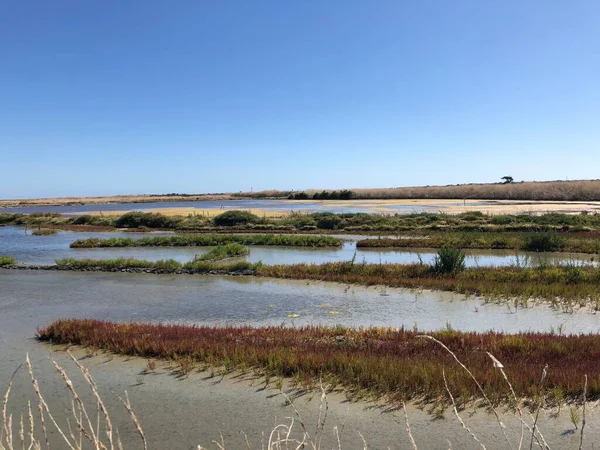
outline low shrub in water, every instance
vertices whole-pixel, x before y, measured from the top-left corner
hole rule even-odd
[[[466,267],[465,262],[466,255],[462,250],[454,248],[443,248],[439,250],[434,258],[433,265],[434,272],[439,275],[454,274],[464,271]]]

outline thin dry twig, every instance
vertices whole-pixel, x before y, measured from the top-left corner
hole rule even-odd
[[[3,426],[0,430],[0,446],[3,438],[3,432],[6,432],[7,446],[8,444],[10,449],[12,446],[12,430],[8,427],[7,423],[8,423],[6,415],[7,411],[8,400],[10,395],[14,378],[22,366],[24,364],[20,364],[15,370],[10,378],[8,387],[3,399],[2,410]]]
[[[88,369],[81,364],[79,362],[69,350],[67,353],[82,373],[84,377],[90,386],[94,395],[96,399],[100,410],[103,414],[105,421],[105,430],[111,450],[115,449],[114,448],[113,437],[113,426],[110,417],[102,399],[98,391],[97,386],[90,373]]]
[[[26,362],[34,390],[39,400],[41,408],[48,416],[60,435],[64,440],[68,446],[72,450],[76,450],[54,418],[50,411],[48,406],[42,395],[37,381],[34,376],[32,367],[28,353],[26,357]]]
[[[511,450],[513,449],[512,443],[510,441],[505,431],[505,427],[500,418],[492,403],[487,396],[483,388],[477,380],[469,369],[462,363],[453,351],[449,349],[446,345],[437,339],[431,336],[425,335],[420,335],[416,337],[432,340],[435,342],[447,351],[464,370],[468,373],[471,378],[475,383],[486,402],[493,413]]]
[[[584,434],[584,430],[586,422],[586,414],[587,392],[587,388],[588,378],[586,373],[584,376],[584,380],[583,401],[582,424],[580,435],[580,439],[579,450],[582,450],[583,446]]]
[[[524,438],[524,428],[531,432],[532,428],[527,423],[523,417],[522,410],[520,406],[520,401],[517,396],[515,391],[506,374],[504,370],[504,365],[493,355],[489,352],[486,352],[493,362],[495,368],[498,368],[503,376],[504,379],[509,387],[511,393],[515,403],[515,407],[518,413],[521,426],[521,432],[518,449],[521,450],[523,444]],[[537,436],[535,436],[536,442],[540,448],[544,448],[548,449],[550,448],[547,444],[538,426],[537,433],[541,439],[544,445],[540,442]]]
[[[406,407],[404,402],[402,402],[402,404],[405,420],[405,427],[412,445],[413,450],[417,450],[417,446],[412,434],[409,421],[407,412]]]
[[[538,420],[542,402],[543,399],[542,394],[543,385],[547,374],[548,365],[546,364],[542,372],[542,376],[540,382],[539,390],[538,395],[539,396],[538,403],[536,409],[536,413],[533,425],[532,435],[530,443],[530,450],[532,450],[534,438]]]
[[[127,391],[125,391],[125,395],[126,401],[125,401],[120,397],[117,398],[122,402],[129,413],[132,420],[143,442],[144,450],[147,450],[147,442],[142,428],[140,423],[131,406]]]

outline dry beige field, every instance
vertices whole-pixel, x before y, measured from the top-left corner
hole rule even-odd
[[[27,199],[0,199],[0,207],[29,206],[56,206],[88,204],[121,203],[142,203],[161,202],[184,201],[199,201],[226,200],[235,198],[228,194],[199,194],[201,195],[177,196],[153,195],[126,195],[110,196],[88,197],[61,197],[49,198]]]

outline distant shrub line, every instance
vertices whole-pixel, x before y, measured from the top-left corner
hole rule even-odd
[[[111,238],[105,239],[93,238],[78,240],[70,244],[70,248],[103,248],[126,247],[167,246],[210,246],[230,244],[273,246],[318,247],[337,247],[343,244],[343,240],[327,236],[310,236],[267,234],[263,235],[257,234],[248,235],[236,234],[188,234],[186,235],[164,236],[150,236],[137,239],[127,238]]]
[[[440,213],[384,214],[350,213],[336,214],[327,212],[311,213],[290,213],[289,215],[275,218],[259,217],[247,211],[235,211],[231,210],[212,218],[199,214],[191,214],[187,216],[164,216],[159,213],[130,212],[118,217],[95,215],[85,215],[69,218],[54,214],[29,215],[0,213],[0,224],[26,225],[32,227],[50,226],[55,227],[62,225],[66,227],[112,227],[138,230],[149,229],[160,229],[198,231],[205,231],[217,228],[255,231],[260,230],[298,230],[302,231],[325,230],[344,230],[348,232],[387,232],[426,231],[521,232],[539,231],[588,232],[600,231],[600,214],[561,214],[555,213],[539,215],[524,214],[510,215],[487,215],[476,211],[453,215]]]
[[[54,344],[79,345],[123,355],[207,364],[228,373],[233,370],[255,370],[269,377],[288,377],[301,386],[313,386],[319,382],[341,386],[354,397],[382,397],[391,403],[415,399],[443,404],[448,401],[444,379],[452,391],[459,408],[468,406],[481,394],[468,375],[440,345],[421,337],[418,330],[383,328],[351,329],[342,327],[307,326],[303,327],[195,326],[137,323],[118,323],[87,319],[62,319],[37,330],[37,339]],[[488,353],[502,364],[517,396],[532,401],[542,395],[549,404],[561,406],[565,401],[581,402],[583,388],[583,374],[588,374],[587,400],[600,400],[600,379],[597,374],[600,363],[600,336],[596,334],[562,335],[551,333],[530,333],[508,334],[496,332],[461,332],[449,330],[426,333],[446,345],[471,372],[483,387],[493,405],[508,404],[511,400],[511,390]],[[548,368],[543,390],[539,390],[540,377],[546,363]],[[188,374],[194,367],[182,364]]]

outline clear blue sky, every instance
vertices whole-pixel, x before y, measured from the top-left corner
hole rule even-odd
[[[216,192],[258,189],[373,187],[496,181],[506,174],[518,180],[600,178],[600,2],[531,0],[407,1],[300,0],[284,1],[25,1],[4,1],[0,18],[0,189],[1,198],[129,193]]]

